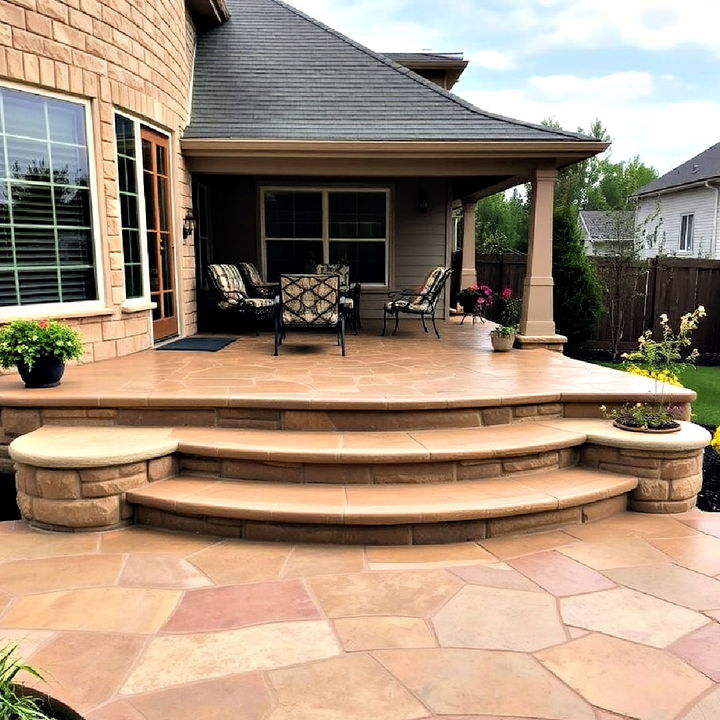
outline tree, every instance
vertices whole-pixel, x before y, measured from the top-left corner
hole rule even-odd
[[[556,208],[554,215],[553,244],[554,303],[556,324],[558,332],[568,337],[568,347],[570,351],[580,348],[595,330],[601,311],[601,288],[595,268],[585,252],[576,210],[572,205]]]
[[[478,253],[485,253],[515,251],[526,252],[528,240],[528,213],[526,200],[515,190],[510,197],[506,197],[505,193],[499,193],[483,199],[478,202],[475,219],[476,237],[476,248]]]

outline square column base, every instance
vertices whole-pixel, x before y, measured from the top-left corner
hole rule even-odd
[[[546,349],[563,353],[563,347],[567,342],[567,337],[562,335],[528,335],[518,334],[516,337],[516,346],[520,349]]]

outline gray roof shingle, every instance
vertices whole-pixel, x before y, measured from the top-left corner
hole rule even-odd
[[[713,179],[720,178],[720,143],[717,143],[659,178],[642,187],[634,193],[634,196],[640,196],[658,191]]]
[[[635,233],[635,213],[631,211],[598,211],[582,210],[580,215],[589,237],[593,239],[621,239],[632,238]]]
[[[229,0],[231,18],[226,24],[198,35],[191,121],[183,136],[189,138],[281,139],[300,140],[556,141],[593,140],[585,136],[510,119],[480,110],[388,58],[362,46],[278,0]]]

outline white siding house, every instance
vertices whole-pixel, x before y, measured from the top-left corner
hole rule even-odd
[[[649,241],[645,245],[644,254],[650,257],[660,254],[687,257],[720,259],[720,142],[637,191],[634,197],[637,201],[636,225]]]

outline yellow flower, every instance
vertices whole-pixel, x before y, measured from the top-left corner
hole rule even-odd
[[[720,427],[718,427],[710,444],[716,452],[720,453]]]

